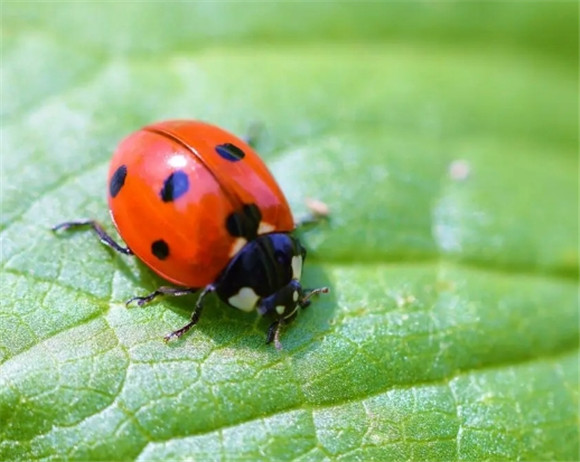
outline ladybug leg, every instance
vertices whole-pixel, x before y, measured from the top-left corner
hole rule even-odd
[[[273,340],[276,350],[280,350],[283,348],[280,340],[280,336],[282,328],[286,325],[292,322],[297,316],[297,309],[292,314],[287,317],[279,319],[273,322],[269,327],[266,336],[266,344],[270,344]]]
[[[301,308],[305,308],[309,306],[311,302],[310,298],[315,295],[320,295],[318,294],[325,293],[323,294],[329,293],[329,288],[327,287],[321,287],[323,288],[311,289],[305,289],[304,292],[304,297],[300,300],[299,305],[300,303]]]
[[[142,306],[150,302],[157,297],[161,295],[182,296],[194,293],[198,291],[198,288],[187,288],[185,289],[163,286],[145,296],[136,296],[130,299],[126,302],[126,306],[129,306],[131,303],[136,301],[138,306]]]
[[[266,336],[266,344],[270,344],[273,340],[277,350],[282,350],[282,345],[280,341],[280,333],[283,326],[293,321],[297,315],[297,310],[294,310],[288,317],[282,318],[275,321],[269,326]],[[326,286],[321,288],[304,290],[304,296],[299,302],[300,308],[307,308],[311,303],[310,297],[323,293],[327,293],[330,291]]]
[[[98,222],[94,220],[80,220],[78,221],[72,221],[59,224],[51,228],[54,232],[61,230],[75,229],[88,226],[97,234],[101,242],[118,252],[127,255],[133,255],[133,252],[128,247],[124,247],[120,245],[109,235],[106,232]]]
[[[293,279],[290,283],[275,293],[262,299],[257,309],[258,313],[262,315],[272,315],[276,316],[276,320],[269,326],[266,336],[266,344],[274,342],[275,348],[279,350],[283,348],[280,341],[280,334],[283,326],[290,323],[296,318],[299,307],[303,308],[307,306],[311,303],[310,298],[321,293],[328,293],[329,289],[326,287],[309,290],[303,290],[298,280]]]
[[[281,351],[282,347],[280,340],[280,333],[283,323],[283,319],[275,321],[269,326],[266,337],[266,344],[270,344],[273,340],[276,349]]]
[[[289,284],[270,296],[262,299],[257,309],[261,315],[273,315],[277,318],[268,328],[266,335],[266,345],[273,342],[277,350],[282,350],[282,345],[280,342],[280,334],[282,327],[292,322],[298,313],[298,307],[304,308],[310,305],[310,298],[315,295],[328,293],[328,287],[322,287],[318,289],[304,290],[297,280],[293,279]]]
[[[215,291],[215,287],[212,283],[204,288],[199,297],[197,301],[193,312],[191,316],[190,322],[181,328],[169,334],[164,337],[164,341],[167,342],[173,339],[178,339],[190,330],[199,320],[203,307],[203,299],[209,294]]]

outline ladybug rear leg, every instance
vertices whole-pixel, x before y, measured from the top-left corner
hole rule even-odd
[[[75,229],[88,226],[97,234],[101,242],[118,252],[127,255],[133,255],[133,252],[128,247],[124,247],[119,244],[109,235],[106,232],[98,222],[94,220],[80,220],[78,221],[70,221],[59,224],[51,228],[54,232],[61,230]]]

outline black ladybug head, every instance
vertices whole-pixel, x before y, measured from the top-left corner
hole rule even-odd
[[[266,298],[279,291],[294,280],[300,280],[305,252],[299,241],[286,233],[273,233],[259,236],[246,244],[230,262],[218,280],[216,287],[216,291],[222,300],[235,307],[247,311],[254,309],[262,299]]]

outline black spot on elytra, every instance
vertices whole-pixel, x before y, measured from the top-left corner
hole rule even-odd
[[[124,185],[127,174],[127,167],[124,165],[120,165],[114,173],[111,178],[109,185],[109,191],[112,198],[116,197]]]
[[[151,246],[151,250],[154,256],[161,260],[162,260],[166,259],[169,255],[169,247],[168,245],[164,240],[160,239],[161,240],[154,241]]]
[[[245,204],[241,210],[231,213],[226,220],[226,227],[229,234],[235,237],[243,237],[249,241],[255,239],[257,236],[258,229],[262,216],[258,207],[254,204]]]
[[[226,144],[217,145],[215,148],[216,152],[223,158],[229,161],[235,162],[240,160],[245,157],[245,153],[238,147],[230,143],[224,143]]]
[[[184,171],[178,170],[169,175],[164,182],[163,187],[160,193],[161,199],[165,202],[169,202],[173,201],[177,199],[186,193],[189,189],[189,179],[187,175]]]

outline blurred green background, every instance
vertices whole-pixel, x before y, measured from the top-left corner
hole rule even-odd
[[[275,2],[2,2],[1,185],[2,299],[0,303],[0,460],[160,460],[189,458],[196,460],[578,460],[578,6],[576,2],[419,2],[407,3]],[[333,294],[316,301],[284,334],[282,354],[262,345],[267,322],[210,301],[199,326],[182,341],[167,347],[160,339],[187,319],[193,300],[164,300],[142,309],[125,309],[123,301],[163,283],[139,263],[115,256],[84,234],[55,237],[48,227],[71,218],[96,217],[111,231],[105,200],[105,178],[109,156],[120,139],[142,125],[166,118],[203,118],[243,136],[255,122],[264,127],[257,147],[280,183],[297,215],[305,213],[304,197],[320,198],[332,208],[332,222],[302,235],[310,251],[305,285],[330,285]]]

